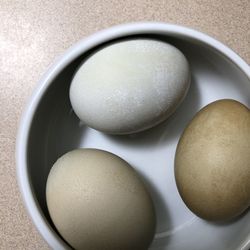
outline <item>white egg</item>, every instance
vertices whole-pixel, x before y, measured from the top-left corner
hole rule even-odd
[[[100,249],[119,250],[117,249],[130,250],[134,249],[143,250],[147,250],[154,236],[156,221],[154,207],[150,196],[145,186],[133,168],[126,162],[117,156],[105,151],[93,149],[78,149],[70,152],[59,158],[52,168],[49,174],[46,187],[46,196],[48,209],[53,222],[59,232],[66,241],[76,249],[96,250]]]
[[[73,109],[79,118],[87,125],[95,129],[112,134],[126,134],[138,132],[154,126],[166,119],[172,113],[173,113],[185,96],[189,87],[190,77],[188,62],[182,52],[173,46],[162,41],[150,39],[135,39],[126,41],[117,42],[101,49],[86,59],[76,73],[72,81],[70,88],[70,98]]]

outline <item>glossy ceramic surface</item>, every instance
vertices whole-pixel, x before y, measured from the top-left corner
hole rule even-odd
[[[58,157],[70,150],[82,147],[97,148],[107,150],[120,156],[130,163],[140,174],[148,186],[153,198],[157,213],[157,233],[150,249],[155,250],[169,249],[174,250],[202,250],[218,249],[222,250],[249,249],[250,245],[250,214],[247,210],[242,216],[233,221],[226,223],[211,223],[200,219],[190,212],[181,199],[176,188],[173,171],[175,150],[180,135],[184,128],[197,111],[210,102],[224,98],[231,98],[239,101],[250,107],[250,70],[248,65],[230,49],[208,36],[193,30],[178,26],[159,23],[137,23],[118,26],[100,32],[80,42],[71,48],[49,69],[33,94],[21,121],[17,143],[17,173],[20,186],[26,206],[35,224],[45,239],[53,249],[65,249],[70,248],[58,235],[54,228],[48,215],[45,199],[45,188],[47,176],[52,165]],[[151,37],[168,42],[179,48],[186,56],[190,64],[192,73],[190,90],[184,101],[173,115],[165,122],[147,131],[137,134],[122,136],[110,136],[86,127],[75,115],[69,102],[69,88],[72,77],[82,61],[93,50],[105,43],[130,36],[143,37]]]

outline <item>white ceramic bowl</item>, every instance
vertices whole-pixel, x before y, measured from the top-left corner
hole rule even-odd
[[[154,200],[157,213],[157,233],[150,249],[191,250],[208,250],[212,249],[227,250],[242,249],[246,250],[250,248],[250,212],[246,211],[242,216],[228,223],[212,223],[199,219],[184,205],[176,189],[173,171],[173,163],[177,141],[186,124],[201,107],[215,100],[225,98],[232,98],[250,106],[250,68],[242,59],[231,50],[219,42],[208,36],[188,28],[162,23],[133,23],[113,27],[97,33],[71,47],[47,72],[43,77],[28,104],[21,121],[17,141],[16,156],[18,180],[25,204],[34,223],[44,238],[53,249],[66,249],[70,248],[61,238],[56,231],[48,215],[45,198],[45,188],[47,176],[52,165],[59,156],[72,149],[82,147],[92,147],[108,150],[120,156],[130,163],[142,176],[148,186]],[[190,63],[192,74],[191,88],[185,100],[175,113],[165,122],[154,128],[139,134],[128,136],[114,136],[106,135],[84,126],[73,113],[69,100],[68,90],[73,74],[83,59],[99,46],[111,41],[129,36],[154,37],[170,43],[179,48],[186,56]]]

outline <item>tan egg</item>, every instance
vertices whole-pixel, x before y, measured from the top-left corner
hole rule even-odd
[[[156,221],[154,207],[150,196],[146,189],[144,184],[135,171],[127,162],[115,155],[105,151],[94,149],[79,149],[70,152],[59,158],[50,171],[47,182],[46,192],[47,204],[50,215],[54,224],[62,236],[70,245],[76,249],[97,250],[105,249],[112,250],[139,250],[148,248],[154,236]]]
[[[202,218],[209,220],[228,220],[240,214],[249,207],[250,203],[250,112],[248,108],[239,102],[232,100],[219,100],[208,105],[198,112],[182,134],[177,147],[175,159],[175,176],[178,189],[183,200],[190,210]]]

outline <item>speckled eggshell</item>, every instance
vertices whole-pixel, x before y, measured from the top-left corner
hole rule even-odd
[[[175,176],[178,189],[183,200],[190,209],[192,211],[203,219],[218,221],[229,220],[237,216],[249,207],[250,203],[250,110],[242,104],[233,100],[219,100],[208,105],[199,111],[187,127],[181,137],[176,151],[175,162]]]
[[[151,39],[133,39],[135,40],[122,41],[109,45],[96,52],[86,59],[76,73],[72,81],[70,88],[70,98],[73,109],[79,118],[87,125],[95,129],[112,134],[126,134],[138,132],[152,127],[166,119],[177,107],[181,102],[185,96],[189,87],[190,77],[188,62],[182,52],[173,46],[165,42]]]
[[[46,191],[47,206],[51,217],[54,224],[64,239],[72,246],[76,249],[93,250],[99,250],[103,249],[114,250],[147,250],[154,236],[156,221],[154,207],[150,196],[144,184],[135,171],[127,162],[115,155],[105,151],[94,149],[78,149],[70,152],[59,158],[50,171],[47,182]]]

